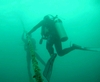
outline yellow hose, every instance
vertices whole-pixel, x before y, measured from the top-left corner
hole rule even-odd
[[[34,69],[35,77],[34,77],[36,81],[37,82],[43,82],[42,76],[40,72],[40,69],[38,65],[38,62],[37,62],[34,50],[31,39],[31,38],[27,33],[26,38],[28,42],[28,45],[27,45],[29,49],[30,54],[32,59],[33,71]]]

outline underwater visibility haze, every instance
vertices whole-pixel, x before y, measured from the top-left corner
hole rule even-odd
[[[0,51],[0,82],[36,82],[34,78],[33,77],[33,81],[29,81],[29,69],[34,76],[34,72],[30,58],[29,59],[25,50],[26,49],[25,44],[22,40],[23,31],[25,30],[28,32],[38,23],[42,20],[45,15],[50,14],[54,16],[58,15],[58,17],[62,20],[63,24],[64,27],[68,37],[67,41],[62,43],[63,49],[70,46],[70,43],[74,43],[81,46],[88,47],[89,47],[100,50],[100,0],[0,0]],[[75,50],[63,56],[61,56],[57,55],[53,65],[52,76],[51,74],[50,82],[100,82],[100,52],[86,51],[79,50]],[[50,56],[46,48],[46,43],[45,39],[41,45],[39,43],[41,36],[41,28],[38,29],[38,30],[33,33],[32,32],[32,36],[35,40],[34,42],[36,47],[34,50],[38,53],[37,56],[38,65],[40,69],[40,72],[44,81],[45,82],[47,82],[46,78],[43,75],[43,71],[45,67],[45,65],[50,57]],[[29,65],[30,63],[29,68],[28,67],[28,63]]]

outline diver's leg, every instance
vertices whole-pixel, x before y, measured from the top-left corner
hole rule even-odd
[[[76,48],[72,46],[68,48],[66,48],[62,50],[62,45],[60,40],[59,39],[58,37],[55,42],[55,48],[59,56],[62,56],[69,53],[70,52],[76,49]]]
[[[48,51],[51,57],[52,54],[54,54],[54,50],[53,46],[54,42],[53,37],[54,36],[50,35],[47,40],[46,44],[46,48]]]
[[[53,64],[55,59],[57,55],[58,54],[54,54],[53,43],[54,45],[54,40],[52,36],[48,37],[48,38],[47,42],[46,47],[48,51],[51,56],[49,60],[48,60],[45,68],[43,72],[44,77],[48,80],[48,82],[50,81],[50,79],[52,72]]]
[[[68,48],[66,48],[62,50],[62,45],[60,40],[58,39],[55,43],[55,47],[57,52],[59,56],[62,56],[69,53],[70,52],[76,49],[80,50],[91,51],[97,51],[97,50],[92,48],[84,47],[74,44],[71,44],[73,45]]]

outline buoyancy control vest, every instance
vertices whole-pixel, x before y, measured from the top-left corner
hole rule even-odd
[[[52,15],[48,15],[44,17],[45,22],[46,21],[44,25],[42,26],[41,31],[42,38],[40,40],[40,44],[42,44],[43,39],[47,39],[48,36],[51,30],[52,32],[54,28],[54,30],[55,30],[59,37],[61,41],[62,42],[66,41],[68,38],[64,28],[62,22],[58,17],[59,16],[53,17]]]

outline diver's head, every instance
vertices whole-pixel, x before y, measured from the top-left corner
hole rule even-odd
[[[44,18],[45,21],[52,21],[54,18],[54,16],[49,14],[50,15],[46,15]]]
[[[44,20],[47,21],[53,21],[56,17],[57,19],[58,15],[54,16],[50,14],[49,14],[45,16],[44,15]]]

